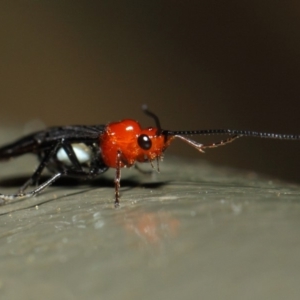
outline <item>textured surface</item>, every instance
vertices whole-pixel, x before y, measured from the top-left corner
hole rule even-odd
[[[299,283],[300,269],[299,248],[300,220],[299,187],[279,182],[262,179],[252,173],[242,173],[210,166],[201,161],[185,161],[167,156],[161,167],[161,174],[143,175],[134,170],[123,170],[121,209],[113,209],[113,171],[91,184],[77,185],[69,181],[61,181],[37,197],[0,207],[0,299],[188,299],[239,299],[298,299],[300,291]],[[30,156],[7,163],[1,164],[1,191],[9,193],[15,191],[31,172],[35,163]]]

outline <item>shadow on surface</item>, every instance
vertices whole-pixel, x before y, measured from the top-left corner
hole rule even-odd
[[[66,187],[85,186],[87,185],[91,187],[99,187],[106,188],[104,187],[114,188],[114,182],[111,178],[102,177],[97,179],[89,180],[82,180],[74,178],[62,177],[51,185],[57,187]],[[130,189],[135,187],[152,188],[157,188],[166,185],[170,181],[149,182],[145,183],[141,183],[137,180],[133,178],[126,178],[121,180],[121,186],[122,188],[126,187]],[[20,187],[27,181],[29,177],[25,176],[21,176],[17,177],[13,177],[0,180],[0,187],[7,188],[11,188],[15,187],[16,188]],[[40,183],[47,181],[51,176],[41,176]]]

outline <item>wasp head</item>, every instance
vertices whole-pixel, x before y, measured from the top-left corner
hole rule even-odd
[[[100,146],[104,163],[109,167],[116,168],[118,153],[120,154],[121,162],[121,167],[130,167],[136,162],[151,162],[155,159],[162,157],[163,152],[167,148],[174,137],[167,137],[166,135],[162,134],[160,128],[150,127],[145,129],[141,129],[140,124],[136,121],[128,119],[108,124],[100,138]]]

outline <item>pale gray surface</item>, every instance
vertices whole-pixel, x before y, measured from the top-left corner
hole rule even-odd
[[[111,180],[113,172],[107,174],[103,185],[101,179],[92,185],[61,185],[50,188],[38,197],[0,207],[0,299],[201,299],[299,299],[300,289],[299,281],[300,275],[300,223],[299,186],[259,178],[253,173],[243,173],[212,167],[201,161],[184,161],[166,155],[165,162],[161,163],[161,174],[151,177],[140,174],[135,170],[124,170],[122,186],[122,205],[120,209],[113,209],[113,186]],[[18,185],[33,169],[35,162],[30,156],[7,163],[1,164],[1,191],[9,193],[17,190]],[[13,182],[7,179],[13,179],[16,174],[19,179]]]

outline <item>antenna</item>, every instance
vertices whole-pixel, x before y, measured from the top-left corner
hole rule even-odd
[[[152,112],[148,110],[148,106],[144,104],[143,106],[142,104],[142,109],[146,115],[147,115],[154,119],[157,129],[156,135],[158,136],[162,134],[162,130],[161,126],[160,121],[157,115]]]

